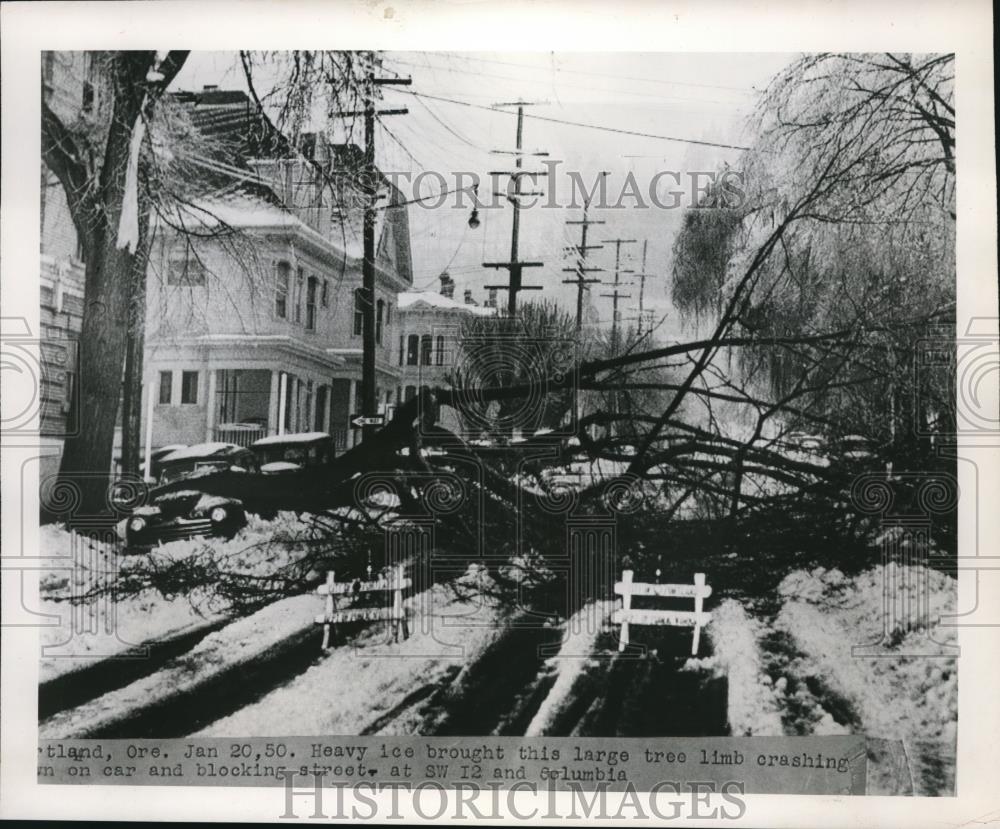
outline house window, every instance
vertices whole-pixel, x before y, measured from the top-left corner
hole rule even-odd
[[[428,366],[432,365],[432,350],[433,338],[429,335],[423,335],[421,338],[421,365]]]
[[[204,286],[206,281],[204,265],[197,257],[193,255],[188,244],[183,243],[171,251],[168,264],[167,284],[174,286]]]
[[[275,314],[279,319],[287,319],[287,311],[289,287],[290,267],[287,262],[277,262],[276,273]]]
[[[181,404],[198,404],[198,371],[182,371],[181,400]]]
[[[354,336],[361,336],[363,332],[363,321],[364,317],[362,309],[363,307],[362,288],[357,288],[354,293],[354,325],[353,330]]]
[[[405,401],[403,402],[408,402],[416,396],[416,387],[412,385],[407,385],[405,391]]]
[[[418,365],[419,336],[416,335],[409,335],[407,342],[407,365]]]
[[[436,366],[444,366],[445,348],[445,341],[444,337],[439,335],[436,339]]]
[[[297,324],[302,322],[302,301],[304,297],[304,280],[305,282],[303,267],[297,268],[297,274],[295,286],[294,309],[294,320]]]
[[[307,285],[306,308],[306,329],[312,331],[316,330],[316,298],[318,283],[317,277],[311,276],[308,281]]]
[[[328,282],[325,278],[322,282],[321,299],[321,304],[324,308],[328,307]]]
[[[159,374],[159,405],[170,405],[172,398],[172,371],[161,371]]]
[[[382,341],[383,320],[385,309],[385,302],[381,299],[377,301],[376,314],[376,342],[381,345]]]

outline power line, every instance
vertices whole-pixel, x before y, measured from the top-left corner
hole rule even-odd
[[[716,89],[734,91],[744,94],[755,94],[758,90],[750,88],[677,81],[664,79],[621,75],[583,70],[576,70],[559,67],[549,67],[555,72],[610,78],[616,79],[669,85]],[[540,67],[515,62],[473,57],[459,53],[448,52],[438,54],[447,54],[465,60],[477,62],[518,67],[537,71]]]
[[[618,88],[598,90],[585,84],[559,81],[560,86],[568,88],[582,89],[627,95],[666,102],[713,104],[728,106],[743,106],[733,101],[724,101],[716,99],[673,96],[658,93]],[[558,79],[532,78],[528,77],[522,78],[507,75],[462,69],[454,67],[436,66],[429,64],[425,67],[433,71],[439,71],[512,81],[518,83],[531,83],[549,85]],[[420,68],[418,64],[393,58],[393,61],[403,66]],[[539,67],[529,67],[523,64],[523,68],[532,68],[538,71]]]
[[[431,116],[436,121],[455,137],[469,146],[481,152],[488,152],[484,148],[476,144],[471,140],[461,134],[442,119],[425,101],[418,99],[420,103]]]
[[[743,151],[748,151],[752,148],[746,146],[656,134],[573,121],[534,114],[525,113],[523,117],[547,122],[645,138]],[[408,90],[401,89],[396,91],[415,96],[493,112],[505,112],[485,105]]]

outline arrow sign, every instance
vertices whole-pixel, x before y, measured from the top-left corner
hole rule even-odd
[[[384,425],[384,415],[366,416],[358,414],[352,416],[350,423],[356,428],[362,428],[366,426],[380,426]]]

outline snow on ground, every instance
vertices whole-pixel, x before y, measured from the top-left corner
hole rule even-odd
[[[455,666],[473,664],[484,650],[504,632],[503,612],[498,603],[474,591],[476,597],[463,601],[447,586],[437,584],[426,593],[408,600],[411,608],[421,607],[426,611],[410,618],[410,638],[396,643],[387,643],[387,625],[373,624],[354,639],[332,649],[325,658],[283,686],[191,736],[359,734],[371,729],[375,734],[409,733],[419,726],[419,717],[409,717],[399,704],[420,688],[443,684],[454,672]],[[465,579],[474,581],[485,577],[471,568]],[[386,718],[385,726],[375,725]]]
[[[41,645],[47,648],[60,646],[58,654],[41,656],[39,682],[44,682],[92,664],[97,660],[119,655],[145,642],[168,638],[183,631],[222,620],[233,612],[228,603],[200,587],[181,594],[165,596],[155,589],[145,589],[135,595],[80,604],[79,598],[98,587],[108,588],[118,576],[126,577],[137,568],[154,568],[161,571],[180,562],[203,559],[228,572],[249,575],[268,575],[304,554],[305,547],[294,540],[308,532],[308,525],[290,513],[281,513],[275,521],[265,521],[250,515],[248,525],[232,539],[186,539],[164,544],[144,554],[123,556],[109,545],[94,545],[83,555],[85,540],[68,532],[61,524],[40,527],[40,554],[65,558],[67,568],[44,571],[40,577],[40,611],[61,619],[59,625],[41,628]],[[81,626],[73,621],[82,615],[94,624],[86,626],[94,632],[80,632]],[[107,622],[114,633],[105,633],[103,627]]]
[[[181,695],[242,663],[249,662],[305,630],[311,630],[321,602],[316,595],[300,595],[278,601],[205,637],[192,650],[170,662],[161,670],[73,709],[61,712],[40,724],[40,737],[55,739],[87,735],[108,727],[147,707]]]
[[[778,700],[764,667],[759,641],[764,631],[763,623],[749,616],[740,603],[728,598],[711,611],[712,619],[705,631],[712,644],[712,657],[688,660],[685,669],[703,668],[725,675],[728,680],[728,721],[731,734],[735,736],[779,736],[784,733]]]
[[[556,680],[526,730],[525,736],[544,736],[550,731],[559,715],[573,699],[573,692],[580,678],[591,663],[590,656],[597,648],[597,641],[615,604],[612,600],[588,603],[566,622],[566,632],[558,654],[548,661],[556,673]]]
[[[955,658],[928,655],[943,652],[937,642],[950,647],[956,645],[956,628],[941,625],[941,616],[955,612],[956,580],[926,567],[890,565],[873,568],[850,579],[837,570],[796,571],[785,578],[778,589],[786,601],[775,621],[775,628],[792,639],[801,656],[794,660],[796,670],[827,686],[832,695],[847,703],[840,723],[869,736],[902,741],[914,773],[914,781],[918,794],[946,792],[953,784],[957,723],[957,663]],[[886,613],[883,603],[886,587],[890,596],[902,596],[895,609],[898,617],[908,608],[913,625],[909,631],[890,630],[883,656],[867,657],[852,654],[852,647],[882,640]]]
[[[713,645],[713,656],[688,662],[688,669],[708,668],[728,677],[728,715],[731,734],[759,736],[787,734],[827,735],[857,733],[872,739],[901,742],[916,794],[953,794],[957,715],[957,668],[955,658],[928,655],[942,650],[930,640],[954,646],[956,629],[941,626],[941,617],[954,612],[957,585],[953,578],[927,567],[876,566],[852,578],[833,568],[789,573],[777,589],[783,603],[775,618],[751,616],[737,601],[726,600],[711,610],[712,620],[705,630]],[[894,596],[899,587],[899,599],[890,617],[903,618],[904,609],[914,613],[911,630],[889,630],[882,656],[868,657],[853,654],[852,647],[881,641],[886,618],[885,595]]]

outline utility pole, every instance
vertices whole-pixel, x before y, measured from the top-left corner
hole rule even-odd
[[[613,310],[611,344],[611,357],[617,356],[618,349],[619,299],[630,298],[631,294],[623,294],[618,290],[621,285],[620,276],[624,274],[632,274],[634,271],[621,269],[621,245],[626,244],[631,244],[638,241],[634,239],[617,239],[602,240],[606,243],[614,243],[616,248],[615,259],[615,271],[614,282],[609,284],[615,289],[610,293],[602,294],[603,297],[613,298]]]
[[[490,172],[490,176],[509,175],[514,181],[514,194],[506,197],[514,205],[510,260],[506,262],[484,262],[483,267],[508,270],[509,276],[508,285],[486,285],[486,289],[503,289],[508,291],[508,316],[512,317],[516,314],[517,295],[520,290],[541,290],[541,286],[527,286],[522,284],[522,270],[528,267],[542,267],[544,263],[531,261],[520,261],[518,257],[519,251],[520,197],[525,196],[543,195],[535,192],[526,193],[521,189],[522,179],[525,175],[545,175],[547,171],[531,172],[523,170],[523,153],[522,146],[524,107],[532,102],[520,101],[494,104],[494,108],[517,106],[517,119],[515,157],[515,171]],[[544,155],[547,153],[532,153],[532,155]]]
[[[370,57],[371,65],[367,72],[364,84],[364,108],[361,112],[353,111],[336,113],[343,117],[363,116],[365,137],[364,159],[361,184],[364,202],[362,286],[361,298],[362,320],[362,386],[361,414],[366,417],[376,418],[378,410],[375,357],[376,353],[375,320],[375,218],[378,195],[378,172],[375,165],[375,116],[400,115],[408,114],[407,108],[376,110],[376,88],[385,85],[411,85],[411,78],[380,78],[375,76],[376,60],[373,52]],[[363,427],[362,437],[367,440],[379,426],[369,424]]]
[[[648,240],[644,240],[643,244],[642,265],[642,271],[637,275],[640,281],[640,286],[638,312],[638,333],[642,333],[645,321],[644,296],[645,281],[647,277],[646,268]]]
[[[576,274],[576,279],[563,279],[563,284],[575,284],[577,288],[576,323],[576,329],[578,333],[582,328],[583,304],[584,291],[589,290],[586,285],[600,283],[599,279],[594,278],[590,279],[585,278],[585,274],[591,272],[602,272],[603,268],[588,268],[584,267],[588,250],[594,250],[603,249],[603,245],[587,245],[588,228],[592,224],[606,224],[601,220],[588,220],[589,199],[587,199],[584,206],[583,220],[579,221],[566,221],[567,225],[581,224],[581,241],[580,245],[567,248],[567,250],[577,252],[576,268],[563,268],[564,272],[571,272]]]

